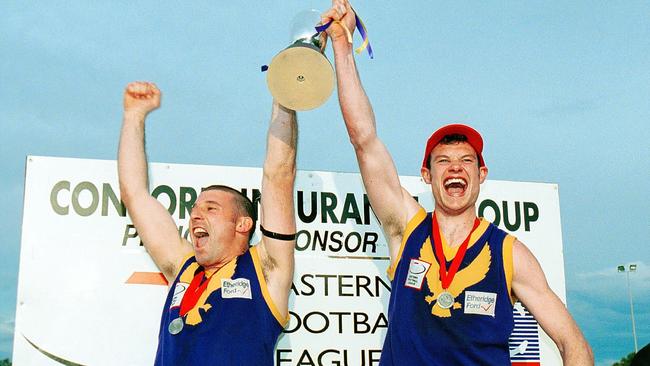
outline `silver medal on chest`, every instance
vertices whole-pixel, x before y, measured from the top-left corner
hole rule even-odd
[[[168,330],[170,334],[175,335],[181,332],[184,326],[183,318],[179,317],[170,322],[169,327],[168,325]]]
[[[454,297],[448,292],[447,291],[443,291],[443,292],[439,294],[436,300],[438,305],[443,309],[447,309],[451,308],[455,301]]]

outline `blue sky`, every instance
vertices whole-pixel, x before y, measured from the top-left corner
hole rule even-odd
[[[560,192],[568,305],[595,351],[597,364],[608,364],[633,350],[625,277],[615,272],[617,264],[637,262],[639,271],[631,276],[639,345],[650,343],[650,251],[647,242],[650,232],[650,142],[650,5],[647,1],[595,2],[530,1],[526,2],[459,2],[413,1],[408,3],[367,1],[353,4],[367,24],[376,58],[356,57],[364,84],[374,106],[380,135],[389,148],[401,175],[419,175],[419,163],[426,138],[439,125],[456,121],[471,124],[484,134],[490,179],[559,183]],[[42,155],[115,160],[121,117],[121,92],[128,81],[154,80],[163,91],[163,107],[151,116],[147,134],[150,161],[260,167],[263,158],[265,130],[271,101],[260,66],[289,44],[289,23],[294,14],[306,9],[326,10],[327,1],[206,2],[177,3],[141,2],[32,2],[4,1],[0,29],[0,121],[2,128],[0,198],[0,358],[11,356],[17,280],[25,155]],[[334,95],[322,108],[300,114],[299,169],[352,172],[358,171]]]

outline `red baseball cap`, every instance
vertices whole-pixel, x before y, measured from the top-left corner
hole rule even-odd
[[[423,162],[421,167],[427,167],[427,163],[429,159],[431,152],[445,136],[455,134],[463,135],[467,138],[467,142],[471,145],[476,152],[479,160],[479,163],[481,167],[485,166],[485,162],[482,156],[483,140],[479,132],[469,126],[461,124],[451,124],[442,127],[433,133],[427,142]]]

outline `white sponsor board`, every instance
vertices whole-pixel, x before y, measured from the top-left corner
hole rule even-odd
[[[155,353],[160,316],[168,287],[132,281],[134,273],[158,273],[157,269],[136,237],[129,217],[121,210],[115,161],[30,156],[27,160],[19,281],[13,361],[15,365],[152,365]],[[386,241],[365,197],[359,174],[299,171],[296,186],[298,235],[294,284],[290,298],[290,322],[277,345],[275,365],[377,365],[386,329],[387,305],[390,293],[386,270],[389,265]],[[558,192],[555,184],[488,181],[482,187],[479,212],[527,244],[541,263],[552,289],[565,301],[564,274]],[[260,193],[261,169],[252,168],[166,164],[150,163],[150,185],[154,194],[171,212],[183,236],[188,228],[189,206],[201,188],[213,184],[223,184],[245,190],[249,198]],[[541,335],[540,347],[523,337],[511,341],[511,355],[536,354],[542,365],[561,365],[557,351],[546,335]],[[433,206],[430,189],[419,177],[401,177],[402,183],[429,211]],[[523,317],[526,310],[516,307]]]

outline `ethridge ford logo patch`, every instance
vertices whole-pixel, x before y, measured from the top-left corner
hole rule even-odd
[[[239,298],[252,299],[252,295],[250,283],[249,279],[243,278],[236,279],[222,279],[222,284],[221,288],[222,292],[222,298]]]
[[[464,312],[467,314],[471,314],[488,315],[494,317],[495,315],[496,300],[497,294],[495,293],[484,292],[474,291],[466,291],[465,293]]]

